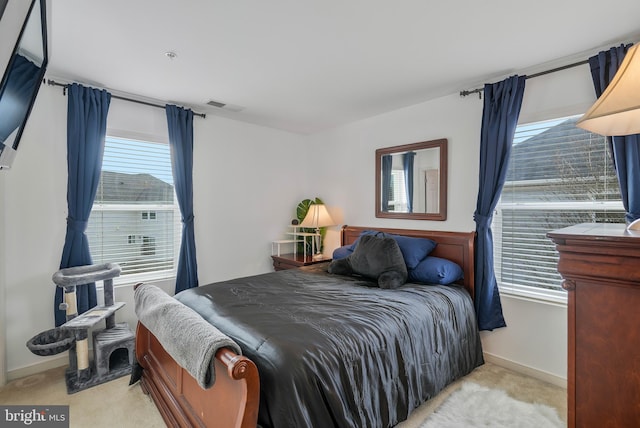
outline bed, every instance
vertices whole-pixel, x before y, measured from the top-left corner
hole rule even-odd
[[[328,264],[318,264],[299,269],[280,271],[206,285],[179,293],[176,298],[240,345],[243,356],[224,348],[218,351],[215,360],[216,381],[210,389],[204,389],[174,361],[143,323],[137,323],[136,356],[143,369],[141,383],[143,390],[151,395],[168,426],[246,427],[282,428],[295,426],[316,427],[390,427],[405,419],[419,405],[435,395],[451,382],[467,374],[482,363],[482,352],[472,302],[474,279],[474,233],[374,228],[385,233],[433,240],[438,244],[430,255],[454,261],[463,269],[464,276],[457,286],[428,286],[409,283],[395,290],[382,290],[364,278],[333,275],[326,272]],[[353,244],[364,231],[372,228],[346,226],[341,229],[341,245]]]

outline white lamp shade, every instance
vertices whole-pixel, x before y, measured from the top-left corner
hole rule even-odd
[[[610,83],[595,103],[581,118],[576,125],[591,132],[606,136],[616,136],[631,135],[640,133],[640,53],[638,49],[638,44],[628,50],[619,69]]]
[[[335,223],[328,212],[324,204],[311,204],[307,213],[300,226],[310,228],[314,228],[325,227],[335,225]]]

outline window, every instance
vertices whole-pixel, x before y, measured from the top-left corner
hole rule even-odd
[[[617,181],[605,137],[575,127],[579,116],[517,126],[505,185],[495,213],[492,227],[494,240],[495,271],[501,290],[509,292],[552,300],[564,301],[567,295],[561,287],[562,278],[557,271],[557,253],[554,245],[546,236],[546,232],[579,223],[592,222],[624,223],[624,211]]]
[[[131,281],[157,279],[175,275],[181,234],[180,213],[174,191],[169,148],[167,144],[106,137],[102,171],[87,230],[91,254],[95,264],[114,262],[122,267],[121,277]]]
[[[395,169],[391,171],[392,185],[390,194],[389,209],[390,212],[407,212],[408,209],[407,204],[407,199],[404,173],[404,169]]]
[[[156,212],[152,211],[145,211],[141,213],[143,221],[144,220],[155,220],[156,218]]]

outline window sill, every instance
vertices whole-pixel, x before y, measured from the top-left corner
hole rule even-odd
[[[114,278],[114,288],[130,287],[138,283],[145,282],[145,283],[166,281],[171,280],[175,280],[176,273],[173,271],[161,271],[159,272],[153,272],[141,274],[126,275]],[[103,290],[103,281],[96,284],[97,290]]]
[[[499,290],[501,295],[513,298],[530,301],[534,302],[565,307],[567,306],[568,297],[566,292],[553,290],[540,289],[536,289],[532,287],[504,286],[499,286]]]

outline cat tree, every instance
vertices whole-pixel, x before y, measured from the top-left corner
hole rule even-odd
[[[38,355],[53,355],[69,349],[69,366],[65,374],[67,389],[69,394],[103,383],[130,373],[133,365],[135,337],[126,322],[115,324],[115,312],[124,306],[125,302],[114,302],[113,279],[121,274],[121,268],[115,263],[81,266],[62,269],[56,272],[52,279],[58,287],[64,288],[64,301],[59,308],[66,311],[66,323],[59,327],[39,334],[30,340],[27,345],[31,351]],[[78,316],[76,301],[76,286],[95,282],[103,280],[104,305],[95,307]],[[89,359],[88,340],[89,331],[104,319],[106,328],[92,331],[93,347],[93,362]]]

